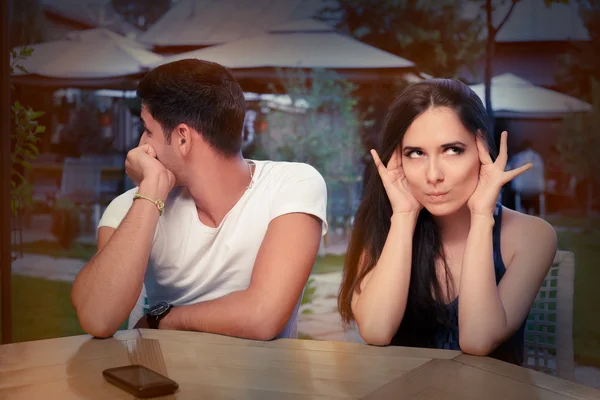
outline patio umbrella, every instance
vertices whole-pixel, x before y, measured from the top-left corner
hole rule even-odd
[[[314,17],[323,8],[337,5],[337,0],[226,0],[179,0],[155,23],[144,33],[137,38],[141,42],[148,43],[154,45],[158,51],[172,54],[225,43],[265,33],[267,29],[288,21]]]
[[[235,76],[256,78],[274,76],[272,72],[274,68],[317,68],[334,69],[356,77],[379,78],[387,74],[396,76],[400,73],[414,73],[416,67],[413,62],[368,45],[352,38],[338,33],[330,26],[322,22],[310,19],[296,21],[291,21],[271,29],[267,33],[223,44],[166,57],[155,65],[190,58],[194,58],[216,62],[232,69]]]
[[[17,62],[27,69],[27,74],[20,72],[14,77],[14,81],[24,83],[38,81],[43,81],[50,84],[58,82],[99,84],[115,82],[147,70],[149,66],[160,61],[162,57],[145,49],[142,45],[133,40],[103,29],[94,29],[89,31],[71,32],[62,40],[41,43],[31,46],[34,50],[31,56]]]
[[[528,81],[510,73],[507,73],[493,77],[491,86],[492,104],[494,111],[498,117],[509,116],[536,116],[545,117],[573,112],[586,112],[591,111],[592,105],[573,97],[535,85]],[[477,84],[469,87],[471,87],[484,102],[485,92],[485,84]]]
[[[66,25],[94,28],[105,28],[122,35],[134,37],[143,33],[140,29],[126,22],[125,18],[114,9],[111,0],[41,0],[46,18],[47,23],[57,19]]]

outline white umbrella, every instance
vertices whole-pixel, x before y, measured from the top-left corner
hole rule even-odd
[[[161,47],[172,47],[187,46],[196,48],[221,44],[265,33],[267,29],[288,21],[314,17],[320,10],[328,6],[337,6],[337,0],[257,0],[253,1],[245,0],[178,0],[158,21],[149,27],[148,31],[138,37],[139,41]]]
[[[60,19],[69,22],[73,22],[80,25],[98,28],[105,28],[123,35],[135,37],[144,32],[136,27],[126,22],[123,16],[116,12],[115,8],[111,4],[111,0],[42,0],[45,15],[46,14],[54,15]]]
[[[268,107],[271,108],[298,113],[304,113],[310,106],[307,100],[303,98],[299,98],[294,101],[291,96],[284,94],[262,94],[250,92],[245,92],[244,94],[246,101],[265,102]]]
[[[67,33],[64,38],[68,40],[78,40],[82,41],[105,40],[112,39],[123,43],[128,46],[150,50],[152,46],[148,44],[141,43],[130,36],[124,36],[105,28],[96,28],[92,29],[71,31]]]
[[[148,69],[150,65],[160,62],[161,56],[146,50],[141,45],[130,39],[102,29],[93,29],[95,30],[69,33],[65,39],[61,40],[42,43],[31,46],[34,50],[31,56],[17,62],[28,70],[28,74],[52,78],[80,79],[85,78],[109,78],[129,75],[141,72]],[[24,75],[19,70],[18,75]]]
[[[266,34],[262,34],[248,38],[168,57],[160,61],[157,65],[173,61],[190,58],[195,58],[219,63],[231,69],[246,69],[272,67],[295,68],[359,69],[411,69],[415,66],[413,62],[368,45],[352,38],[338,33],[327,24],[310,19],[293,21],[272,29]]]
[[[592,105],[573,97],[535,85],[528,81],[512,74],[506,73],[492,78],[491,93],[491,101],[493,109],[497,116],[518,115],[524,114],[546,116],[553,114],[561,114],[573,112],[586,112],[591,111]],[[476,84],[469,87],[485,102],[485,84]]]

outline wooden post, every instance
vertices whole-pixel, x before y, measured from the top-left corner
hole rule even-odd
[[[9,16],[11,0],[0,1],[0,44],[0,130],[1,150],[0,159],[1,163],[0,212],[0,286],[1,342],[9,344],[12,340],[11,309],[11,234],[10,179],[11,160],[10,141],[10,111],[9,54],[10,50],[9,29]]]

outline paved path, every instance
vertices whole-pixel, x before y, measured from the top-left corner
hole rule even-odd
[[[311,276],[313,283],[310,285],[316,289],[311,303],[301,305],[298,326],[300,332],[314,339],[337,341],[344,341],[363,342],[355,328],[344,329],[337,308],[337,294],[341,278],[341,273],[316,274]]]
[[[55,258],[43,255],[27,254],[12,263],[12,272],[16,275],[21,275],[59,281],[72,282],[77,274],[85,264],[84,260],[65,258]]]

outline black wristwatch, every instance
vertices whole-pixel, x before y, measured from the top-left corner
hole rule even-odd
[[[150,308],[147,313],[146,316],[148,324],[151,329],[158,329],[159,321],[166,316],[173,307],[174,306],[165,302],[160,302]]]

